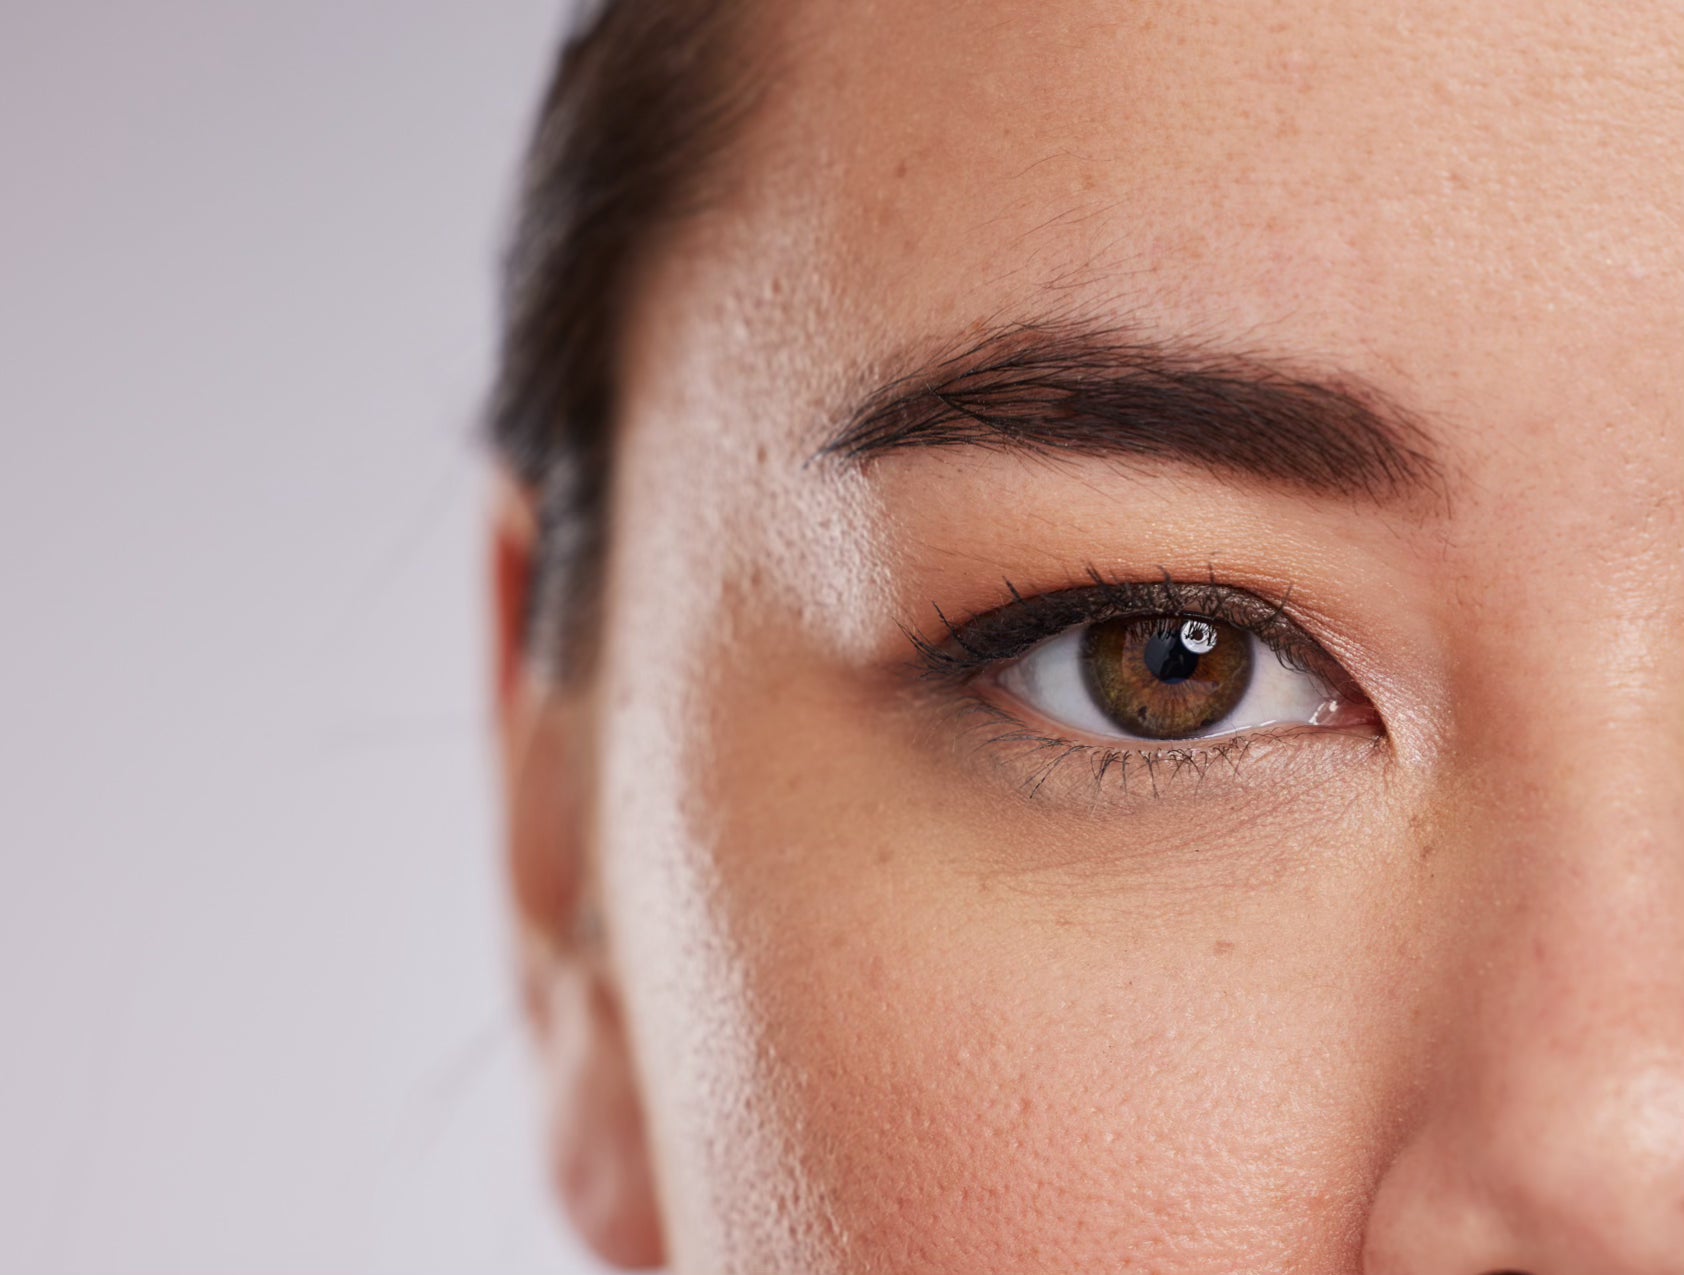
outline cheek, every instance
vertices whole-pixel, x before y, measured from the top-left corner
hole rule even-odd
[[[1001,862],[1033,860],[1051,834],[1047,813],[1009,813],[934,789],[882,739],[853,730],[843,710],[760,687],[711,715],[721,725],[690,748],[663,864],[644,845],[643,902],[622,909],[630,947],[644,954],[641,1036],[680,1270],[973,1271],[992,1269],[1102,1269],[1123,1254],[1165,1273],[1236,1269],[1350,1270],[1408,1070],[1409,997],[1374,991],[1396,977],[1407,920],[1376,902],[1391,894],[1364,867],[1388,858],[1316,849],[1292,860],[1318,866],[1256,873],[1257,846],[1219,847],[1242,871],[1158,870],[1133,846],[1131,871],[1070,876],[1000,870]]]
[[[829,891],[822,907],[784,899],[788,927],[770,935],[750,972],[767,1057],[776,1060],[786,1133],[815,1199],[822,1200],[851,1270],[1099,1269],[1122,1253],[1165,1269],[1304,1269],[1312,1258],[1332,1259],[1327,1240],[1353,1234],[1363,1174],[1353,1162],[1351,1107],[1364,1086],[1329,1062],[1325,1025],[1276,1002],[1270,1020],[1244,1004],[1246,983],[1171,941],[1117,927],[1057,921],[998,899],[900,891],[897,899]],[[1207,938],[1185,939],[1210,954]]]

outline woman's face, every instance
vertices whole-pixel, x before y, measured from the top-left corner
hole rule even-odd
[[[517,801],[544,788],[590,868],[605,944],[588,962],[594,1006],[567,1048],[611,1061],[623,1029],[633,1096],[606,1115],[575,1111],[574,1194],[624,1228],[643,1186],[621,1160],[587,1186],[605,1120],[644,1130],[669,1260],[692,1272],[1351,1272],[1583,1275],[1684,1272],[1684,18],[1671,3],[982,0],[800,2],[758,22],[770,68],[713,205],[655,253],[629,330],[600,655],[588,700],[567,704],[570,764],[516,777]]]

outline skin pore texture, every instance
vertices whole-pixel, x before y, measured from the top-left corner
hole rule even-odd
[[[709,1275],[743,1272],[1373,1272],[1377,1275],[1679,1275],[1684,1263],[1684,405],[1684,18],[1671,3],[1025,0],[762,0],[748,24],[768,70],[716,201],[653,248],[628,313],[599,653],[584,683],[558,690],[522,661],[518,619],[534,547],[520,495],[504,500],[497,532],[512,861],[527,943],[526,979],[554,1097],[557,1178],[577,1224],[608,1259]],[[1421,459],[1418,482],[1335,489],[1177,453],[1128,455],[968,438],[850,458],[824,448],[887,384],[918,385],[979,342],[1028,334],[1331,387],[1400,416]],[[953,650],[953,629],[1023,597],[1167,579],[1197,593],[1222,585],[1273,605],[1342,668],[1372,711],[1350,726],[1259,731],[1241,740],[1107,744],[1034,717],[990,680],[921,676],[918,642]]]

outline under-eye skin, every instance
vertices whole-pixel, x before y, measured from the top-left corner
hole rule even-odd
[[[970,620],[955,622],[937,609],[948,638],[940,643],[913,637],[921,670],[998,727],[988,738],[1036,757],[1032,786],[1037,792],[1053,769],[1084,756],[1098,779],[1137,760],[1148,769],[1156,792],[1159,761],[1203,775],[1207,762],[1243,755],[1258,738],[1307,740],[1326,731],[1374,739],[1382,733],[1376,713],[1348,673],[1275,602],[1220,584],[1183,585],[1167,578],[1148,582],[1113,582],[1091,572],[1089,586],[1024,598],[1008,581],[1009,602]]]

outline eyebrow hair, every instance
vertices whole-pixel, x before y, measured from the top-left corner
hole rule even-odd
[[[1351,377],[1316,380],[1252,358],[1136,339],[1094,328],[1022,325],[993,330],[960,351],[940,357],[868,394],[817,453],[858,462],[900,450],[961,446],[1087,457],[1162,460],[1331,497],[1394,500],[1440,490],[1441,470],[1427,433],[1398,405]]]

